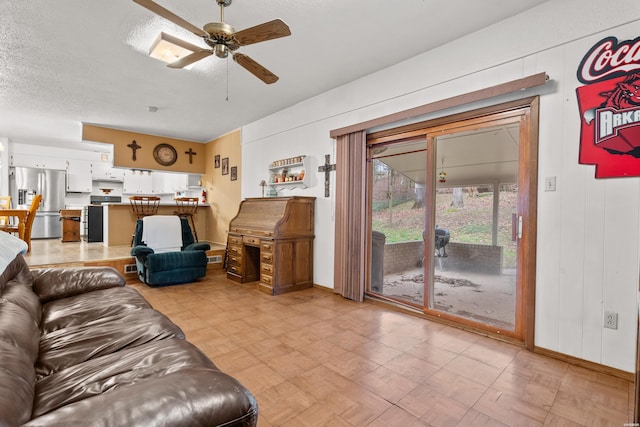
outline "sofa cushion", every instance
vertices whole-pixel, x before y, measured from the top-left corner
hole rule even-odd
[[[33,279],[33,289],[40,298],[41,302],[45,303],[56,299],[63,298],[85,293],[90,291],[121,286],[125,286],[125,278],[114,269],[110,267],[77,267],[55,268],[37,269],[32,271]]]
[[[252,395],[233,378],[221,372],[203,353],[186,341],[178,339],[164,339],[90,360],[50,375],[37,382],[32,425],[111,425],[178,426],[185,425],[186,415],[190,425],[255,425],[257,418],[257,405]]]
[[[0,342],[0,358],[1,362],[0,371],[0,425],[5,426],[10,426],[21,425],[30,419],[33,406],[35,379],[35,374],[34,367],[27,358],[23,357],[21,352],[17,351],[15,347],[5,342]]]
[[[55,300],[42,305],[42,313],[41,329],[43,333],[48,333],[61,328],[85,324],[96,319],[105,318],[122,313],[143,309],[151,308],[150,304],[133,288],[127,287],[118,287],[93,291],[89,293]]]
[[[34,363],[38,356],[40,304],[35,294],[31,291],[29,270],[22,257],[18,257],[8,265],[4,272],[0,277],[0,423],[4,425],[18,425],[30,419],[31,415],[34,395],[35,377]]]
[[[166,316],[152,309],[142,309],[106,317],[98,318],[86,324],[71,326],[42,335],[40,341],[40,356],[36,364],[36,373],[38,379],[74,365],[102,356],[144,344],[153,341],[176,337],[184,340],[184,335],[180,328],[169,320]]]

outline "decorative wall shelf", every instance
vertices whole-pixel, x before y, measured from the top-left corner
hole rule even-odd
[[[306,188],[310,186],[310,176],[307,172],[309,171],[308,158],[305,156],[298,156],[289,159],[274,161],[268,169],[270,173],[269,186],[277,190],[287,188],[287,189],[298,188]],[[300,158],[302,161],[295,161]]]

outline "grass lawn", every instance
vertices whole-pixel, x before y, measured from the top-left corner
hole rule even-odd
[[[492,193],[483,193],[471,198],[468,193],[464,193],[464,207],[458,208],[450,206],[453,199],[452,193],[439,192],[436,197],[436,226],[448,229],[451,235],[451,241],[456,242],[492,245],[492,218],[493,200]],[[381,232],[386,235],[386,243],[421,240],[425,219],[425,208],[413,208],[415,202],[409,201],[397,205],[390,209],[381,209],[374,212],[372,220],[373,230]],[[511,213],[516,211],[517,201],[517,192],[511,191],[501,191],[500,196],[500,211],[498,223],[498,245],[503,246],[504,264],[507,267],[515,265],[516,243],[512,242],[511,235],[512,226]]]

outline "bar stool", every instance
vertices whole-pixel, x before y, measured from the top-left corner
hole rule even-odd
[[[133,213],[137,215],[138,219],[148,216],[157,214],[158,209],[159,205],[160,197],[154,196],[130,196],[129,198]]]
[[[9,196],[0,196],[0,209],[11,209],[11,197]],[[0,214],[0,226],[8,225],[9,223],[9,218],[6,216],[1,216]]]
[[[194,197],[181,197],[175,199],[177,205],[177,209],[174,214],[182,218],[187,218],[190,220],[195,240],[197,242],[199,241],[194,221],[194,216],[197,212],[198,204],[198,198]]]
[[[147,216],[156,215],[159,207],[160,197],[154,196],[130,196],[129,199],[132,209],[133,213],[137,216],[137,219],[141,219]],[[135,232],[133,232],[131,240],[131,246],[133,246],[135,236]]]

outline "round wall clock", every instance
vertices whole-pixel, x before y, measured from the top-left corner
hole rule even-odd
[[[177,153],[176,149],[172,146],[168,144],[163,143],[158,145],[154,148],[153,153],[154,159],[160,164],[164,166],[169,166],[175,163],[177,159]]]

